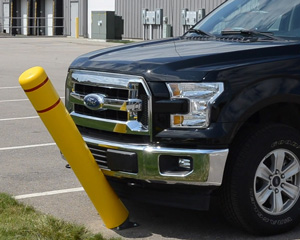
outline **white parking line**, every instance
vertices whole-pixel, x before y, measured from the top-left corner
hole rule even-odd
[[[14,118],[10,118],[0,119],[0,121],[10,121],[19,120],[34,119],[39,118],[39,116],[31,116],[29,117],[24,117]]]
[[[0,148],[0,151],[14,150],[21,149],[33,148],[37,147],[41,147],[52,146],[56,145],[56,143],[46,143],[44,144],[40,144],[30,145],[20,146],[8,147]]]
[[[11,100],[1,100],[0,103],[11,102],[17,102],[24,101],[28,101],[28,99],[15,99]]]
[[[0,103],[13,102],[28,101],[30,100],[28,99],[12,99],[10,100],[0,100]],[[60,97],[60,99],[65,99],[65,97]]]
[[[13,86],[11,87],[0,87],[0,90],[11,89],[18,89],[22,87],[18,86]]]
[[[56,195],[60,194],[67,193],[77,192],[84,191],[83,187],[78,187],[80,188],[74,188],[58,190],[50,191],[46,192],[42,192],[29,194],[14,196],[14,198],[18,200],[20,199],[24,199],[38,197],[43,196]]]

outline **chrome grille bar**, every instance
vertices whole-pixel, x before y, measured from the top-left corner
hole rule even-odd
[[[103,106],[104,109],[109,109],[119,111],[129,111],[127,112],[134,111],[141,111],[142,109],[142,100],[140,99],[126,99],[128,100],[113,99],[104,97],[104,101]],[[75,103],[78,104],[84,105],[84,99],[86,95],[75,93],[77,92],[74,92],[70,93],[70,100]]]

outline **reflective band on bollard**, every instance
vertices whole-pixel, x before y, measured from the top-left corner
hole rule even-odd
[[[58,95],[51,82],[48,78],[43,68],[39,67],[34,67],[24,72],[19,78],[19,82],[33,106],[35,108],[46,127],[82,185],[104,222],[107,228],[115,228],[123,224],[128,218],[128,211],[111,187],[95,161],[93,156],[88,148],[76,126]]]

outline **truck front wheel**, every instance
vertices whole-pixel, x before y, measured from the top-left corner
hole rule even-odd
[[[252,129],[241,134],[231,147],[230,152],[221,193],[222,204],[226,217],[232,222],[255,234],[265,234],[269,235],[284,232],[292,228],[299,222],[300,212],[300,133],[295,129],[285,125],[277,124],[273,124],[259,128]]]

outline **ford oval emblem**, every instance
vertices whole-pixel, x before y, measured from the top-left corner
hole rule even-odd
[[[98,110],[102,108],[104,103],[104,96],[97,94],[89,94],[85,96],[83,100],[84,100],[84,104],[88,109],[93,110]]]

